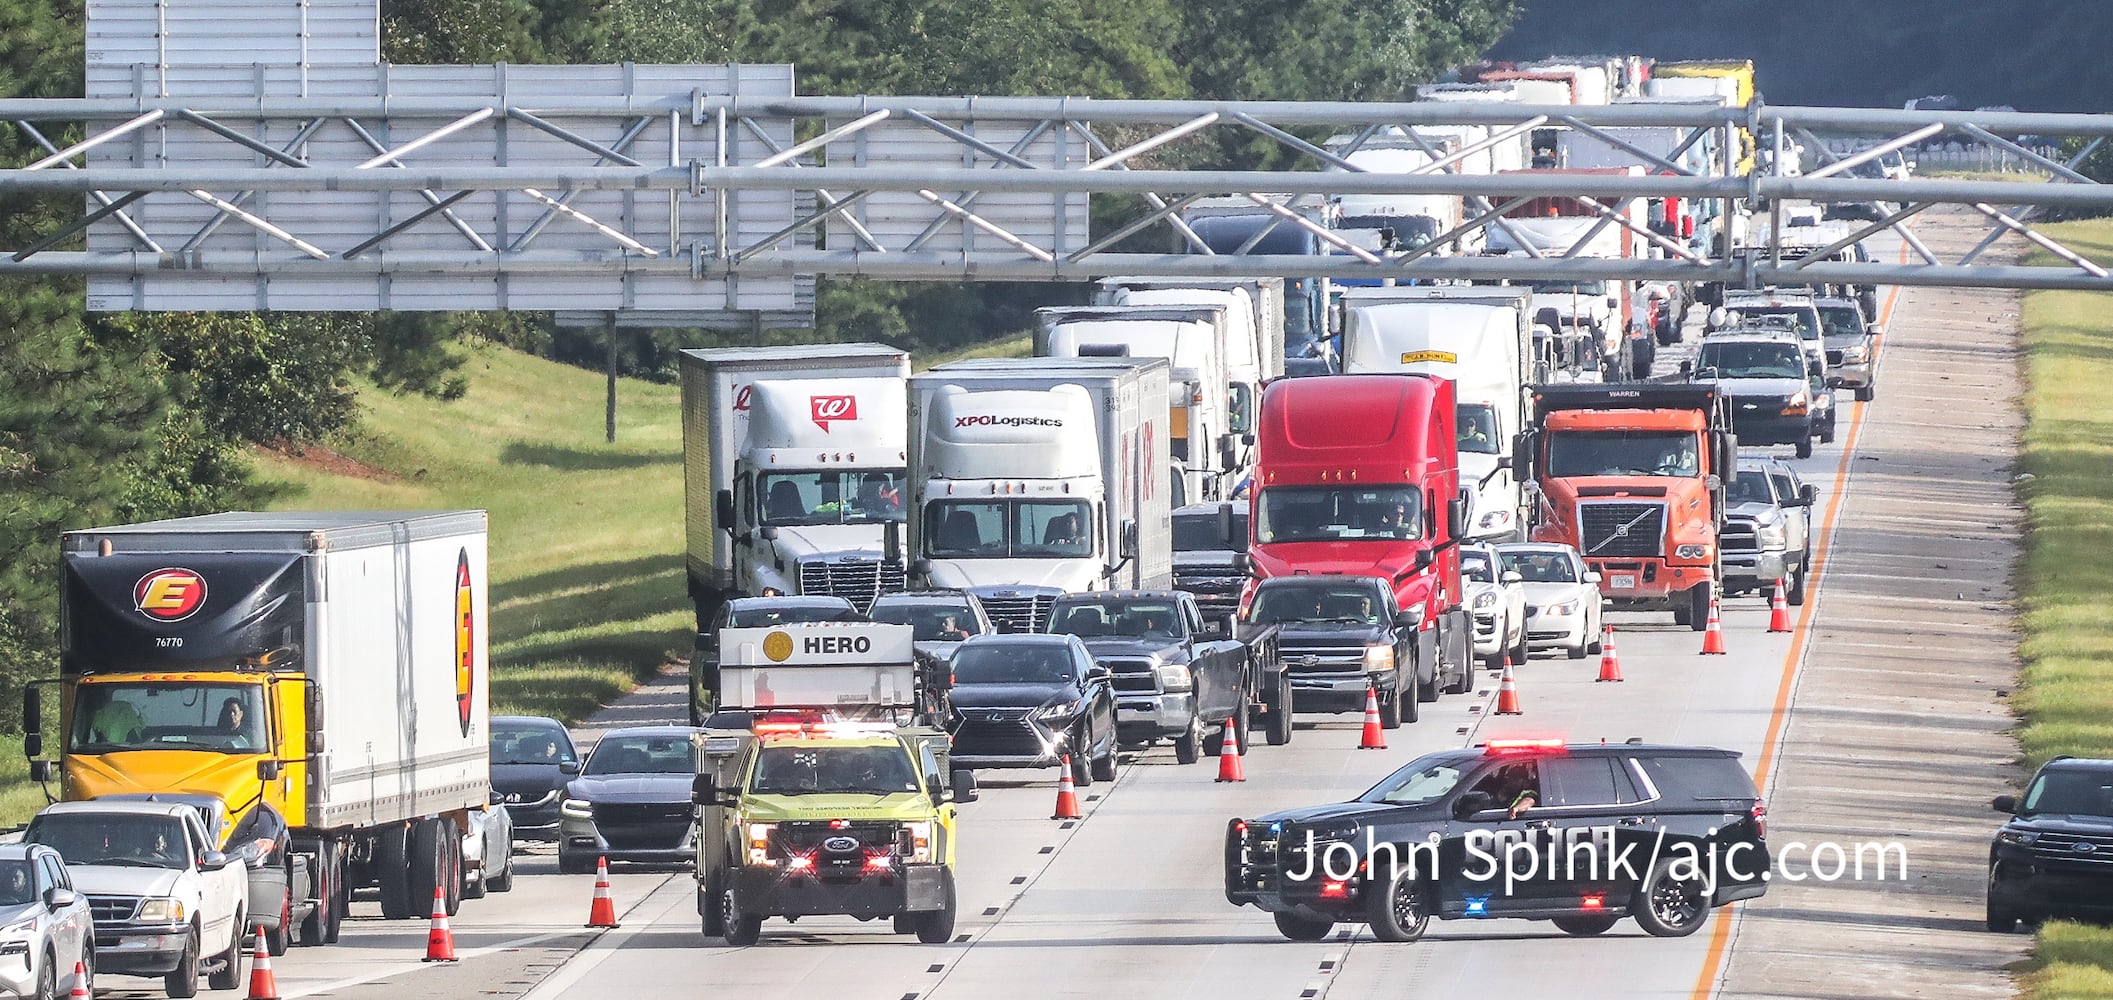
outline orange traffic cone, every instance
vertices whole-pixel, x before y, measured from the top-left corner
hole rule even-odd
[[[251,970],[248,1000],[279,1000],[274,974],[271,968],[268,944],[263,926],[259,923],[256,927],[255,946]],[[73,996],[86,996],[90,995],[79,985],[80,971],[77,967],[77,983]]]
[[[1495,715],[1523,715],[1511,666],[1507,661],[1501,676]]]
[[[1603,625],[1603,649],[1597,682],[1620,682],[1624,680],[1620,669],[1616,647],[1614,630],[1610,622]]]
[[[77,961],[73,976],[73,985],[69,993],[69,998],[88,998],[92,996],[86,985],[88,975],[84,962]],[[261,1000],[279,1000],[275,991],[265,996]],[[267,966],[264,971],[268,981],[270,973]],[[264,940],[260,927],[259,940]]]
[[[1701,654],[1709,655],[1722,655],[1727,653],[1722,632],[1718,601],[1713,595],[1708,610],[1708,615]]]
[[[1359,749],[1387,749],[1381,722],[1376,692],[1376,685],[1368,683],[1368,694],[1364,712],[1363,729]]]
[[[1243,749],[1240,744],[1240,736],[1234,720],[1228,719],[1224,725],[1219,761],[1219,771],[1216,782],[1244,782],[1244,770],[1242,760]]]
[[[1070,755],[1066,754],[1060,760],[1060,775],[1055,810],[1051,818],[1059,820],[1070,819],[1080,819],[1082,815],[1075,789]]]
[[[434,890],[434,899],[427,951],[423,962],[452,962],[457,961],[452,934],[447,918],[445,889],[437,884]]]
[[[607,861],[605,856],[598,859],[597,877],[590,909],[590,915],[585,926],[589,928],[615,928],[619,926],[611,894]]]
[[[1768,632],[1775,633],[1785,633],[1793,631],[1785,595],[1784,581],[1780,576],[1776,581],[1771,602],[1771,613]]]

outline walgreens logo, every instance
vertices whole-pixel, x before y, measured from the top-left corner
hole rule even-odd
[[[975,427],[1061,427],[1065,425],[1060,418],[1032,416],[969,415],[957,417],[955,428]]]
[[[856,397],[849,395],[824,395],[810,397],[811,418],[816,425],[826,432],[830,429],[829,424],[834,421],[850,421],[858,419]]]

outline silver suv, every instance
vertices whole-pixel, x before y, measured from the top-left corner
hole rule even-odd
[[[1726,595],[1755,591],[1766,593],[1778,579],[1783,580],[1789,604],[1804,604],[1811,565],[1811,510],[1817,498],[1817,488],[1802,484],[1794,468],[1779,460],[1741,461],[1736,478],[1727,484],[1726,521],[1719,537]]]

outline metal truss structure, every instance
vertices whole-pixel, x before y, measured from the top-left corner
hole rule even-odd
[[[630,75],[627,90],[603,97],[545,86],[517,99],[503,83],[464,95],[393,95],[384,65],[380,91],[369,98],[162,98],[0,101],[0,113],[46,146],[46,157],[0,173],[0,191],[81,195],[85,214],[27,246],[0,250],[0,273],[89,274],[92,309],[437,308],[682,309],[684,284],[713,287],[712,307],[739,305],[738,283],[827,274],[899,279],[1081,280],[1113,274],[1432,279],[1719,281],[1743,285],[1838,283],[2113,289],[2113,275],[2034,226],[2042,212],[2113,209],[2113,192],[2074,168],[2113,132],[2113,116],[1643,103],[1584,107],[1455,102],[1367,103],[1112,101],[1060,98],[718,96],[668,73]],[[1381,253],[1352,243],[1299,210],[1341,195],[1460,195],[1470,208],[1459,230],[1414,250]],[[2047,178],[2022,182],[1853,176],[1878,156],[1937,139],[2003,147],[2046,171]],[[1462,172],[1461,164],[1487,147],[1551,128],[1577,131],[1631,154],[1644,170],[1617,174],[1560,171]],[[1583,206],[1598,219],[1572,247],[1503,256],[1446,255],[1438,248],[1457,235],[1511,226],[1523,208],[1552,197]],[[1184,220],[1197,202],[1232,196],[1311,236],[1322,253],[1216,253]],[[1712,204],[1723,217],[1768,218],[1764,237],[1741,251],[1637,223],[1634,205],[1669,200]],[[1913,235],[1915,216],[1946,204],[1964,205],[1991,220],[1990,236],[1958,260],[1942,260]],[[1784,240],[1784,207],[1804,202],[1878,205],[1877,216],[1825,247]],[[1346,155],[1379,136],[1423,146],[1430,162],[1409,173],[1367,173]],[[1267,171],[1211,169],[1223,132],[1276,144],[1287,167]],[[584,300],[530,291],[590,275],[652,292]],[[2039,246],[2058,264],[1982,265],[1987,248],[2011,234]],[[1917,261],[1836,260],[1853,243],[1896,232]],[[1119,196],[1147,206],[1104,233],[1089,228],[1093,198]],[[1640,252],[1630,257],[1587,257],[1583,245],[1611,227],[1628,230]],[[1635,129],[1683,129],[1670,156],[1631,142]],[[2033,152],[2020,140],[2078,139],[2067,163]],[[1801,137],[1827,162],[1799,174],[1789,144]],[[1861,153],[1834,154],[1820,136],[1872,136]],[[50,138],[71,127],[88,137],[61,148]],[[1157,231],[1166,252],[1131,250]],[[1683,153],[1715,149],[1706,166]]]

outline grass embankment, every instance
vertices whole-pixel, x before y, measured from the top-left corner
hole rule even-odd
[[[2113,311],[2105,294],[2042,290],[2026,296],[2023,315],[2027,420],[2018,468],[2032,477],[2018,488],[2029,514],[2024,557],[2017,576],[2022,611],[2024,679],[2014,703],[2025,718],[2020,734],[2029,769],[2057,754],[2113,758],[2113,620],[2105,612],[2113,603],[2113,397],[2104,388],[2113,384]],[[2036,954],[2023,967],[2026,995],[2036,999],[2113,998],[2113,928],[2052,920],[2041,929]],[[2113,262],[2113,219],[2050,225],[2050,236],[2102,263]],[[2032,264],[2057,264],[2050,255],[2037,254]]]

